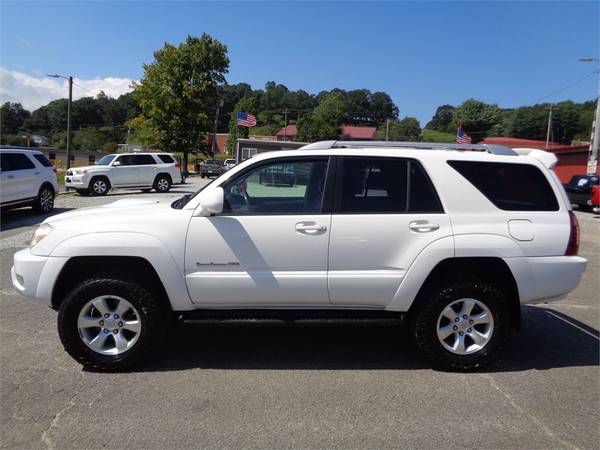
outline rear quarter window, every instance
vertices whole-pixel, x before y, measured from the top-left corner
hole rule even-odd
[[[36,160],[45,167],[52,167],[52,165],[51,163],[44,155],[40,154],[35,154],[33,155]]]
[[[166,154],[161,154],[157,155],[162,162],[165,163],[169,164],[170,163],[175,163],[175,161],[170,155]]]
[[[465,178],[499,209],[510,211],[557,211],[559,207],[555,194],[543,173],[535,166],[527,164],[468,161],[448,161],[448,164]]]

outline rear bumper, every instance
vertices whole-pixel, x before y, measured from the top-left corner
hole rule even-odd
[[[587,266],[587,259],[576,256],[556,256],[554,257],[535,257],[505,258],[504,260],[511,270],[517,283],[521,304],[560,300],[577,287]]]
[[[67,260],[67,257],[50,257],[33,255],[28,248],[15,253],[11,270],[11,281],[16,290],[22,295],[28,298],[50,305],[55,281]]]

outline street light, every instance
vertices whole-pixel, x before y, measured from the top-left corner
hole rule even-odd
[[[589,175],[595,175],[597,171],[598,151],[600,143],[600,122],[599,124],[600,116],[600,78],[596,106],[592,128],[591,142],[590,145],[587,171]],[[600,64],[600,59],[591,57],[583,57],[576,59],[581,62],[595,62]]]
[[[66,150],[67,158],[66,167],[67,171],[70,168],[71,158],[71,113],[72,95],[73,77],[71,76],[68,77],[57,74],[49,74],[46,76],[54,78],[62,78],[68,80],[69,84],[69,95],[68,99],[67,120],[67,146]]]

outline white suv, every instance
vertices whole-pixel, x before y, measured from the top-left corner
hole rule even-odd
[[[153,189],[161,193],[168,192],[172,184],[182,184],[182,177],[179,165],[172,155],[164,153],[129,153],[127,154],[109,154],[98,160],[94,166],[76,167],[68,170],[65,177],[65,187],[75,189],[79,194],[89,193],[93,195],[106,195],[111,188],[139,188],[143,191],[149,191]]]
[[[578,226],[566,195],[552,169],[557,157],[539,150],[513,150],[499,146],[358,142],[327,142],[308,145],[302,149],[261,154],[228,171],[198,193],[163,202],[124,200],[105,206],[65,213],[46,220],[36,231],[30,247],[15,254],[11,280],[21,294],[58,309],[58,332],[66,350],[81,364],[102,369],[124,369],[139,363],[156,352],[172,317],[195,321],[231,319],[334,320],[348,319],[407,320],[412,338],[438,367],[455,370],[473,370],[489,362],[504,345],[512,329],[518,328],[521,304],[561,299],[577,286],[588,261],[578,256]]]
[[[4,148],[0,150],[0,202],[2,209],[11,209],[26,206],[32,206],[35,212],[48,213],[53,210],[55,194],[59,191],[55,172],[51,163],[40,151],[31,149]]]

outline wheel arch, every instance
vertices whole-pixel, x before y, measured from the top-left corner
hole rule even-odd
[[[423,303],[434,288],[445,282],[461,279],[473,279],[484,280],[498,287],[506,295],[515,326],[519,329],[520,323],[520,297],[517,283],[509,267],[501,257],[454,257],[441,260],[429,274],[421,286],[408,311],[409,315],[417,309]]]
[[[159,293],[162,301],[171,309],[171,304],[165,288],[156,270],[147,259],[137,256],[103,256],[75,256],[70,258],[62,268],[55,282],[51,298],[51,305],[53,309],[57,310],[65,296],[76,286],[84,280],[98,273],[114,273],[118,275],[126,274],[127,277],[148,283]]]
[[[38,190],[38,196],[44,187],[47,187],[51,189],[54,194],[56,194],[56,191],[54,187],[51,182],[47,181],[44,181],[40,186]]]
[[[108,189],[112,188],[112,182],[109,175],[107,173],[101,172],[103,173],[91,173],[90,176],[88,184],[88,188],[91,189],[90,187],[92,183],[95,178],[105,178],[108,183]]]
[[[169,180],[170,184],[173,184],[173,179],[170,173],[166,172],[161,172],[156,175],[154,180],[153,185],[157,183],[158,178],[162,176],[166,176]]]

